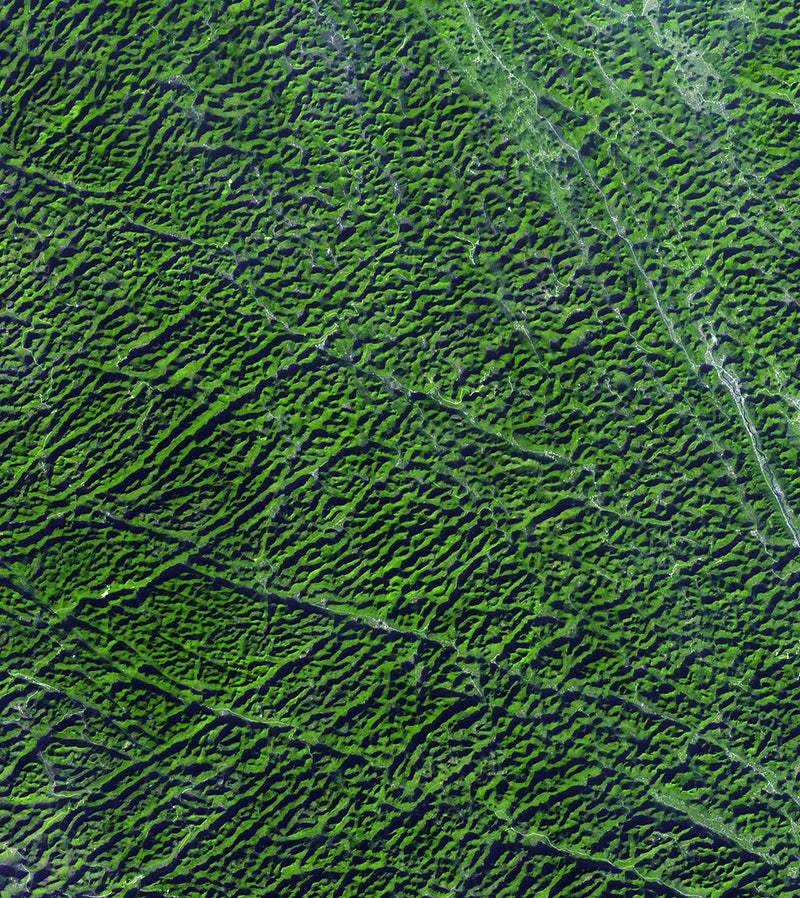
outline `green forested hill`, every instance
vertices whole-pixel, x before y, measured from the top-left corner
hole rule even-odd
[[[499,0],[46,2],[0,2],[0,897],[5,898],[779,898],[800,895],[800,185],[800,9],[795,3]]]

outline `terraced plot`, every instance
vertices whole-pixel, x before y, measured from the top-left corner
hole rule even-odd
[[[543,0],[266,0],[37,2],[0,2],[0,897],[5,898],[202,898],[711,896],[733,898],[800,896],[800,370],[800,138],[800,7],[772,2],[597,2],[562,6]]]

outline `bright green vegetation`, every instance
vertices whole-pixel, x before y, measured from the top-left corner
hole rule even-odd
[[[800,188],[800,14],[779,2],[573,3],[461,0],[28,3],[0,5],[0,384],[0,897],[5,898],[374,898],[800,897],[800,464]]]

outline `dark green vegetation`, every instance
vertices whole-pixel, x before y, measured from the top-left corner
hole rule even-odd
[[[26,2],[0,6],[0,372],[0,895],[112,898],[630,896],[800,896],[800,499],[799,258],[800,9],[774,2],[588,3],[405,0],[336,2]]]

